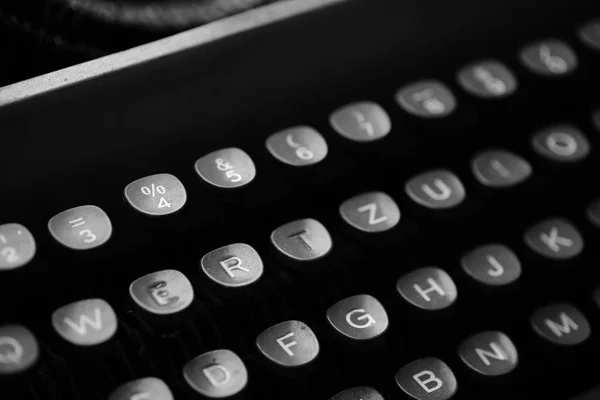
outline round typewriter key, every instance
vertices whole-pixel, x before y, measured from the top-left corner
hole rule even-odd
[[[332,240],[326,228],[319,222],[313,219],[302,219],[281,226],[273,231],[271,235],[271,242],[279,252],[292,259],[298,261],[312,261],[323,257],[330,252],[332,245]]]
[[[370,295],[357,295],[342,300],[330,307],[327,311],[327,318],[332,327],[338,332],[348,338],[355,340],[367,340],[376,338],[385,332],[389,324],[387,314],[380,302]]]
[[[461,360],[471,369],[480,374],[488,376],[497,376],[504,375],[514,370],[518,363],[518,353],[513,343],[504,333],[488,331],[471,336],[460,344],[458,350]]]
[[[398,281],[396,287],[399,294],[409,303],[423,310],[440,310],[451,306],[455,301],[457,297],[457,289],[451,277],[444,271],[438,268],[432,267],[428,267],[415,270],[401,277]]]
[[[19,224],[13,223],[0,225],[0,270],[6,270],[13,269],[26,265],[33,257],[36,250],[36,246],[34,238],[27,228]]]
[[[466,67],[459,71],[458,76],[458,80],[462,87],[468,92],[476,96],[486,98],[496,98],[508,96],[516,90],[517,82],[514,76],[510,70],[500,62],[493,60],[486,60]]]
[[[422,118],[441,118],[449,115],[456,109],[456,101],[454,95],[445,85],[437,81],[432,80],[418,82],[407,86],[399,90],[396,95],[396,101],[406,112]]]
[[[379,392],[373,388],[365,386],[360,387],[356,387],[349,389],[343,391],[330,398],[330,400],[384,400],[383,396]]]
[[[344,202],[340,207],[340,213],[343,219],[351,226],[361,231],[369,233],[383,232],[391,229],[397,225],[400,219],[400,211],[394,200],[388,194],[381,192],[371,192],[356,196]]]
[[[600,198],[598,198],[591,202],[587,208],[587,214],[588,218],[592,223],[598,227],[600,227]]]
[[[568,45],[561,41],[555,40],[548,40],[530,44],[521,51],[520,56],[522,63],[533,73],[545,76],[558,76],[570,73],[577,67],[578,63],[577,57],[573,51]]]
[[[117,319],[114,311],[110,305],[105,301],[101,299],[90,299],[76,302],[69,304],[58,309],[52,314],[52,324],[56,332],[66,341],[79,346],[94,346],[105,342],[113,337],[117,329]]]
[[[252,182],[256,174],[255,166],[252,160],[244,151],[237,148],[227,148],[213,152],[202,157],[196,161],[195,168],[198,175],[206,182],[214,187],[228,189],[236,188],[244,186]]]
[[[537,224],[528,230],[525,234],[525,241],[531,250],[545,257],[553,259],[567,259],[572,258],[580,254],[584,246],[583,238],[575,227],[569,221],[562,219],[548,219]]]
[[[465,190],[461,182],[456,175],[449,171],[445,170],[433,170],[417,175],[408,181],[405,186],[405,191],[412,200],[425,207],[433,209],[442,209],[454,207],[460,204],[465,199]]]
[[[200,261],[202,271],[213,281],[222,286],[230,288],[240,287],[249,285],[255,282],[262,276],[263,270],[263,264],[261,258],[254,248],[246,244],[238,243],[219,248],[208,253]]]
[[[595,110],[592,117],[593,123],[595,125],[596,129],[600,131],[600,108],[599,108]]]
[[[490,150],[478,154],[472,161],[472,170],[477,180],[484,185],[490,187],[507,187],[516,185],[524,181],[531,175],[532,169],[530,164],[523,158],[513,153],[503,150]]]
[[[542,308],[535,311],[531,319],[531,324],[535,332],[544,339],[552,343],[563,346],[570,346],[579,344],[585,341],[590,336],[591,330],[589,322],[581,312],[573,306],[566,303],[557,303]]]
[[[5,325],[0,327],[0,376],[5,375],[12,374],[24,371],[30,368],[37,360],[39,356],[39,348],[35,336],[26,328],[20,325]]]
[[[586,157],[590,151],[590,147],[587,139],[578,129],[572,126],[564,125],[547,128],[535,134],[532,139],[532,144],[535,151],[539,154],[552,161],[565,162],[576,162]]]
[[[436,358],[424,358],[413,361],[398,370],[395,378],[396,382],[403,392],[412,398],[418,400],[446,400],[451,398],[457,391],[457,381],[454,374],[447,364]]]
[[[477,281],[485,285],[494,286],[500,286],[509,284],[517,280],[521,274],[521,265],[516,255],[512,250],[505,246],[500,244],[488,244],[477,248],[471,251],[461,258],[461,264],[464,271],[471,277]]]
[[[391,129],[391,122],[389,117],[383,108],[376,104],[371,102],[361,102],[348,105],[337,110],[330,115],[330,122],[333,128],[341,135],[348,139],[359,142],[366,142],[380,139],[388,135]]]
[[[141,213],[153,216],[164,215],[174,213],[183,207],[187,199],[186,191],[182,184],[175,176],[168,174],[157,174],[139,179],[129,184],[124,190],[125,196],[130,205]]]
[[[593,296],[596,305],[600,310],[600,284],[595,290]]]
[[[183,375],[190,387],[198,393],[209,398],[223,398],[236,395],[244,389],[248,381],[248,372],[242,360],[233,352],[229,350],[215,350],[203,354],[189,361],[183,368]]]
[[[115,390],[110,396],[108,400],[173,400],[174,398],[169,388],[162,380],[155,378],[144,378],[126,383]]]
[[[266,146],[269,151],[275,158],[284,163],[293,166],[306,166],[318,163],[324,159],[328,152],[328,146],[322,135],[312,128],[307,126],[297,126],[283,130],[272,135],[267,139]]]
[[[62,212],[51,218],[48,224],[48,227],[51,234],[59,243],[69,248],[77,250],[83,250],[95,248],[105,243],[110,237],[112,233],[112,225],[110,219],[103,210],[96,206],[90,205],[86,205],[70,209]]]
[[[320,347],[317,338],[311,329],[305,323],[298,321],[289,321],[280,323],[269,328],[263,332],[257,337],[256,344],[261,353],[269,360],[278,365],[284,367],[299,367],[310,363],[316,358],[319,353]]]
[[[600,51],[600,23],[599,19],[594,21],[591,21],[582,26],[579,31],[579,36],[583,43],[584,43],[595,50]]]
[[[165,270],[151,273],[139,278],[132,282],[129,288],[129,292],[131,297],[140,308],[153,314],[161,315],[165,315],[177,313],[187,308],[192,302],[194,298],[194,291],[192,285],[185,275],[176,270]]]

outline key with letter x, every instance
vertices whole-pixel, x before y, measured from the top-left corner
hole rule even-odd
[[[549,219],[535,225],[526,232],[525,237],[525,241],[530,248],[537,253],[543,256],[554,259],[568,259],[576,256],[583,250],[583,240],[577,229],[569,222],[563,219]]]

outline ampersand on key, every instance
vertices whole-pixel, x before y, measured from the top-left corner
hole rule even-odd
[[[222,171],[226,171],[232,169],[233,167],[230,163],[226,162],[221,158],[217,158],[215,161],[216,164],[218,169]]]

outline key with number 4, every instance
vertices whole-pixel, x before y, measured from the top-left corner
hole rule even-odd
[[[129,184],[125,189],[125,197],[132,207],[145,214],[154,216],[170,214],[175,212],[182,208],[186,202],[187,196],[184,186],[175,176],[168,174],[157,174],[139,179]]]

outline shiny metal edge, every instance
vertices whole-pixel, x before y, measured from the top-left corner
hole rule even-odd
[[[350,0],[288,0],[267,5],[238,14],[195,28],[149,43],[39,76],[0,88],[0,106],[26,99],[36,95],[94,78],[135,65],[182,51],[207,43],[279,21],[314,10]]]

